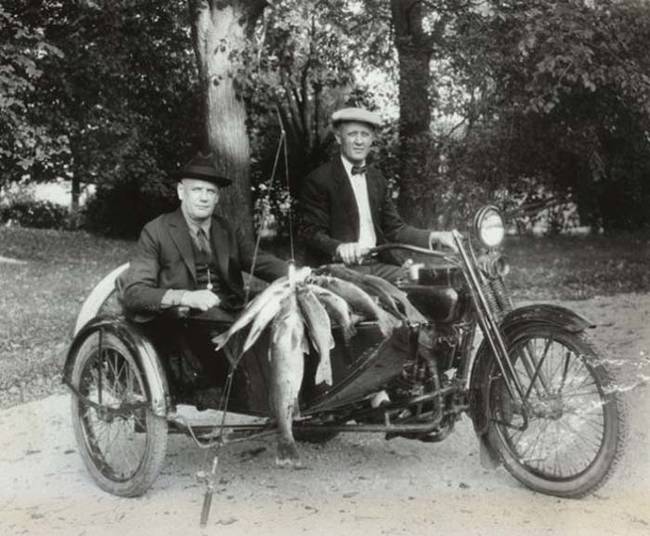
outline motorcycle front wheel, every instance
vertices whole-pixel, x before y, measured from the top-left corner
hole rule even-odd
[[[558,326],[529,325],[510,333],[505,342],[516,375],[522,387],[523,402],[518,395],[512,396],[507,389],[500,369],[494,358],[490,359],[479,380],[485,391],[484,401],[487,405],[488,425],[487,440],[509,472],[526,486],[542,493],[569,498],[579,498],[595,491],[607,481],[622,456],[626,432],[626,405],[606,365],[584,333],[572,333]]]
[[[112,494],[127,497],[140,496],[148,490],[156,478],[163,464],[166,452],[168,426],[165,419],[154,415],[150,408],[144,377],[131,352],[118,337],[108,331],[102,335],[101,349],[99,343],[99,333],[95,331],[80,346],[75,356],[70,381],[82,397],[72,394],[71,406],[73,428],[82,459],[92,477],[99,487]]]

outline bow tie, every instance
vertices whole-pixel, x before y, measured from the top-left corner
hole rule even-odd
[[[361,166],[353,165],[351,169],[351,175],[361,175],[366,173],[366,166]]]

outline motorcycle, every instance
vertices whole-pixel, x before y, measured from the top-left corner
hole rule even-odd
[[[398,286],[426,319],[426,324],[404,322],[387,337],[383,336],[375,321],[360,321],[349,341],[333,326],[332,384],[327,391],[307,397],[305,380],[299,418],[293,422],[294,436],[300,440],[324,442],[343,432],[385,433],[387,439],[398,437],[436,443],[449,435],[464,412],[470,415],[479,442],[482,461],[494,466],[502,463],[510,474],[530,489],[559,497],[578,498],[594,492],[608,480],[622,455],[626,430],[626,404],[605,361],[587,332],[595,327],[590,321],[563,307],[543,303],[515,308],[504,281],[509,267],[500,250],[505,234],[504,220],[496,208],[488,205],[477,212],[471,234],[453,233],[458,253],[448,254],[402,244],[386,244],[375,247],[370,254],[395,249],[417,256]],[[63,380],[70,389],[73,428],[84,463],[98,487],[118,496],[142,496],[156,479],[165,458],[168,432],[188,433],[202,449],[273,430],[269,407],[268,336],[244,354],[236,367],[228,368],[228,361],[215,359],[211,337],[229,328],[222,322],[176,309],[153,328],[127,320],[115,304],[115,281],[127,264],[108,274],[92,291],[80,309],[63,372]],[[184,404],[258,417],[252,423],[231,423],[224,418],[218,427],[190,424],[176,409]],[[373,403],[378,391],[387,394],[382,404]],[[428,330],[430,344],[422,345],[422,330]]]

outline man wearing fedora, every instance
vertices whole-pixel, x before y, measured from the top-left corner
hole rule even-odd
[[[123,307],[130,318],[136,321],[152,340],[166,349],[170,371],[176,377],[175,388],[190,398],[197,407],[214,407],[221,399],[222,392],[213,380],[224,380],[228,372],[226,359],[215,359],[212,336],[235,320],[246,299],[241,270],[252,272],[262,279],[269,281],[287,274],[287,263],[270,254],[259,251],[253,267],[254,251],[252,245],[240,238],[227,221],[215,214],[221,188],[232,182],[215,170],[211,155],[199,154],[177,172],[177,192],[181,206],[175,211],[161,215],[144,226],[128,270],[118,279],[117,286]],[[173,312],[185,307],[193,318],[210,322],[179,322]],[[249,378],[238,374],[234,381],[250,392]]]
[[[331,118],[335,136],[340,148],[340,154],[331,161],[324,164],[312,172],[303,183],[300,198],[300,218],[299,235],[304,245],[307,264],[318,265],[340,260],[354,269],[393,281],[403,274],[397,257],[389,251],[380,256],[380,262],[361,262],[365,253],[374,246],[389,242],[398,242],[424,247],[447,247],[455,249],[451,233],[419,229],[405,224],[397,212],[384,177],[379,169],[367,164],[366,160],[375,136],[375,129],[381,124],[378,115],[363,108],[344,108],[334,112]]]
[[[239,239],[238,235],[224,219],[214,214],[219,198],[221,188],[231,184],[231,180],[218,173],[214,167],[210,155],[199,154],[177,172],[177,192],[181,206],[173,212],[161,215],[145,225],[129,268],[120,281],[122,302],[126,310],[142,320],[173,306],[181,306],[200,311],[210,311],[217,319],[232,320],[232,311],[242,307],[245,295],[241,270],[250,272],[254,255],[253,247],[247,241]],[[272,255],[259,251],[253,273],[264,280],[272,280],[287,273],[287,263]]]

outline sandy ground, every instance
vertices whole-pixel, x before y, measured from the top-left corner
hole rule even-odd
[[[0,411],[0,536],[24,534],[71,535],[210,535],[377,534],[514,535],[528,534],[589,535],[650,535],[650,447],[648,440],[650,397],[647,386],[638,386],[628,391],[631,430],[626,455],[614,477],[598,493],[581,500],[563,500],[527,491],[503,470],[483,470],[478,459],[478,446],[467,417],[460,422],[455,433],[442,443],[430,445],[404,439],[385,441],[381,435],[344,434],[325,445],[300,445],[306,469],[285,470],[274,467],[274,443],[272,438],[233,445],[221,451],[218,473],[219,482],[207,528],[198,526],[204,487],[195,481],[195,472],[208,469],[210,458],[186,437],[172,435],[163,472],[144,498],[122,499],[103,493],[93,484],[79,457],[70,424],[68,396],[58,395]],[[650,373],[650,295],[622,295],[566,304],[600,324],[595,337],[618,363],[626,387]]]

